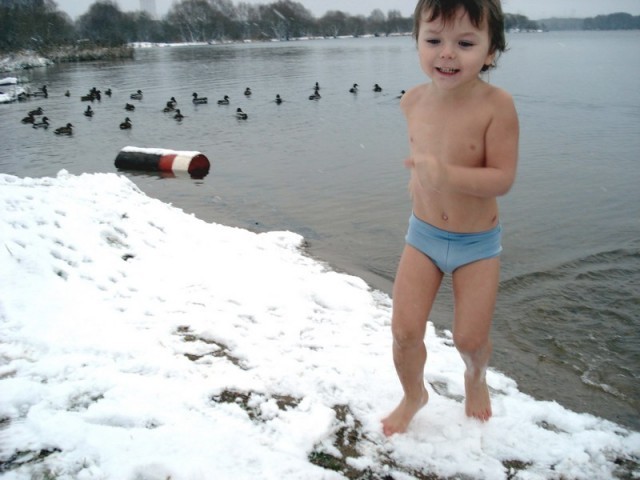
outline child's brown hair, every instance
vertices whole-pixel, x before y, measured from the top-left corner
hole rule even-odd
[[[418,0],[414,14],[414,26],[413,35],[417,42],[421,21],[433,21],[439,18],[446,24],[455,20],[457,14],[460,8],[468,15],[471,22],[475,27],[480,28],[486,19],[488,27],[490,42],[490,53],[498,54],[506,50],[506,42],[504,30],[504,17],[501,6],[500,0]],[[495,64],[483,66],[482,72],[494,67]]]

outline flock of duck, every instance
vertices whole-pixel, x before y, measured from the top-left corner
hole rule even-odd
[[[25,124],[31,124],[34,129],[46,129],[50,127],[49,118],[45,116],[42,106],[28,112],[21,122]],[[171,97],[166,103],[162,111],[167,114],[172,114],[174,119],[179,122],[186,118],[177,107],[178,103],[175,97]],[[93,87],[87,94],[80,97],[83,102],[101,101],[102,91]],[[74,126],[70,123],[53,130],[56,135],[72,135]],[[319,82],[315,82],[312,93],[307,99],[317,101],[321,99]],[[196,91],[192,95],[192,104],[197,105],[208,104],[208,98],[199,96]],[[30,96],[48,98],[49,93],[46,84]],[[128,116],[119,124],[119,128],[123,130],[132,129],[133,123]],[[142,90],[138,90],[130,94],[129,99],[133,101],[141,101],[144,97]],[[235,117],[240,120],[248,120],[248,114],[238,107],[235,113]],[[217,105],[230,105],[230,98],[227,94],[217,101]],[[126,102],[124,108],[126,112],[133,112],[136,108],[135,103]],[[83,113],[87,117],[93,117],[94,111],[89,104]],[[349,90],[350,94],[357,94],[359,85],[355,82]],[[283,98],[278,93],[273,101],[279,105],[284,102]],[[244,97],[250,97],[253,92],[249,86],[244,91]],[[373,92],[382,92],[382,87],[376,83],[373,87]],[[110,88],[103,93],[108,97],[113,96]],[[65,96],[70,98],[71,93],[67,89]],[[405,91],[403,90],[397,98],[401,98]]]

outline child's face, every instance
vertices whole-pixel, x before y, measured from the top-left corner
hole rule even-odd
[[[484,65],[492,64],[494,57],[494,53],[490,53],[490,40],[486,19],[482,24],[480,29],[474,26],[464,10],[460,9],[457,13],[455,19],[445,25],[440,17],[428,23],[425,19],[430,16],[423,14],[418,36],[418,49],[421,67],[427,76],[437,85],[443,88],[450,89],[455,88],[477,78]]]

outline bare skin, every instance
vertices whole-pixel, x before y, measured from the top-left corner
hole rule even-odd
[[[409,187],[413,202],[413,212],[420,219],[436,227],[453,232],[479,232],[489,230],[498,224],[497,197],[508,192],[515,178],[518,141],[518,121],[511,95],[481,80],[478,74],[482,66],[493,61],[486,24],[478,28],[472,24],[461,9],[455,22],[446,26],[437,19],[431,22],[423,21],[418,37],[418,51],[422,69],[432,81],[412,88],[402,97],[401,106],[407,121],[411,153],[404,163],[411,172]],[[403,250],[394,284],[392,326],[394,363],[404,394],[398,405],[382,422],[383,433],[388,436],[406,431],[417,412],[428,403],[428,395],[424,380],[424,370],[427,354],[424,340],[427,321],[444,275],[425,254],[408,245]],[[455,344],[465,364],[465,412],[470,417],[486,422],[492,414],[486,371],[491,354],[490,329],[498,289],[500,262],[498,257],[476,261],[459,267],[452,274],[454,301],[453,335]]]

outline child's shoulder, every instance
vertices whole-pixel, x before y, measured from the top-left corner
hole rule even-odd
[[[513,98],[511,94],[507,91],[497,86],[486,83],[484,83],[485,87],[485,96],[489,101],[495,102],[499,104],[508,103],[513,103]]]
[[[400,102],[400,105],[403,110],[405,110],[411,106],[419,102],[419,100],[425,97],[428,93],[429,84],[428,83],[424,84],[420,84],[410,88],[403,95]]]

